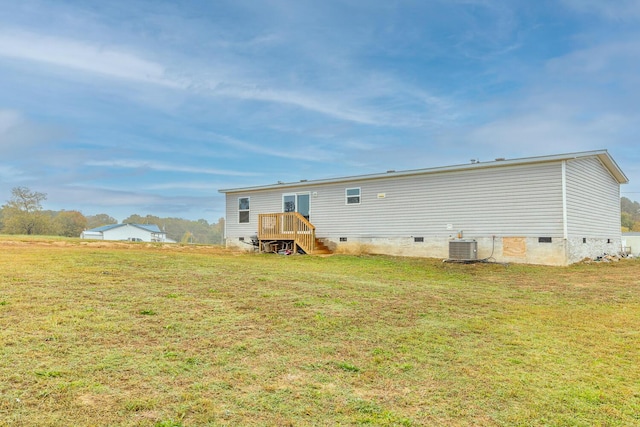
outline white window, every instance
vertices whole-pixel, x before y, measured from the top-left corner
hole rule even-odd
[[[250,197],[243,197],[238,199],[239,224],[240,223],[249,223],[250,213]]]
[[[361,190],[358,186],[358,188],[347,188],[345,192],[346,198],[346,204],[360,204],[361,200]]]

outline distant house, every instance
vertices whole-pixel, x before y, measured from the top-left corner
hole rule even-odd
[[[622,234],[622,245],[627,253],[636,256],[640,257],[640,232],[627,232]]]
[[[166,233],[160,230],[158,226],[154,224],[112,224],[84,231],[80,237],[84,239],[110,240],[113,241],[132,241],[155,242],[175,242],[166,238]]]
[[[338,252],[358,252],[451,259],[490,259],[504,262],[567,265],[585,258],[617,253],[621,251],[620,210],[620,186],[629,180],[606,150],[593,151],[507,160],[503,159],[452,166],[317,180],[218,190],[226,196],[226,247],[248,249],[254,235],[261,249],[291,245],[293,251],[316,252],[325,246]]]

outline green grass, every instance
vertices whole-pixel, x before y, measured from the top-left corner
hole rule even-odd
[[[86,242],[73,239],[0,238],[0,426],[259,426],[314,425],[439,426],[631,426],[640,424],[640,261],[558,267],[444,264],[438,260],[364,256],[320,257],[234,254],[213,247]]]

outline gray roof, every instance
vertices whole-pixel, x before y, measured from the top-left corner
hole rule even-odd
[[[132,226],[143,229],[150,232],[155,233],[163,233],[156,224],[135,224],[123,223],[121,224],[112,224],[99,227],[85,231],[92,232],[98,232],[102,233],[102,232],[121,227],[126,226]]]
[[[283,183],[279,182],[275,184],[240,188],[220,189],[219,193],[230,193],[293,187],[318,185],[322,184],[346,182],[364,180],[371,180],[387,178],[391,176],[396,177],[416,175],[422,175],[446,172],[499,167],[561,161],[582,158],[597,157],[614,178],[621,184],[628,183],[628,179],[607,151],[608,150],[599,150],[544,156],[532,157],[516,159],[497,159],[494,161],[430,168],[402,171],[391,171],[383,173],[314,180]]]

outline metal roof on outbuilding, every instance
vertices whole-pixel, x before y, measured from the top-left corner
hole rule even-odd
[[[129,224],[137,227],[142,228],[148,231],[158,233],[162,232],[156,224]]]
[[[144,224],[124,223],[119,224],[111,224],[103,226],[88,230],[86,231],[93,232],[102,232],[121,227],[126,226],[132,226],[143,229],[150,232],[156,233],[160,233],[162,232],[156,224]]]
[[[106,231],[126,225],[127,224],[108,224],[110,225],[106,225],[99,227],[87,230],[85,231],[98,232],[102,232]]]

